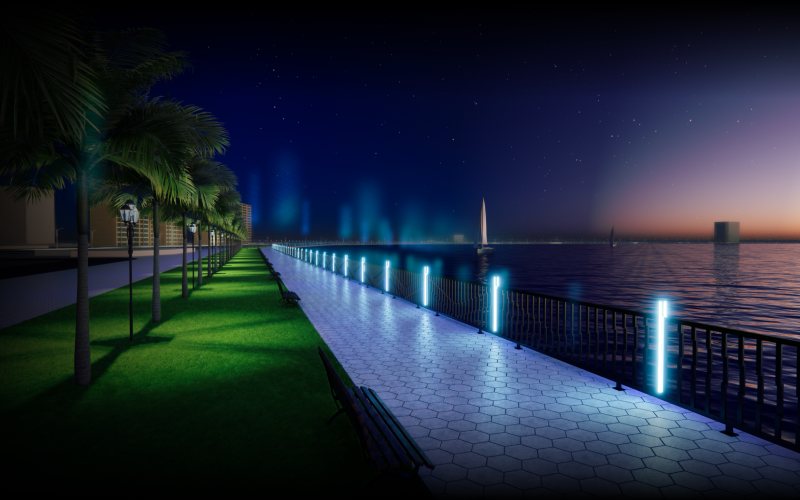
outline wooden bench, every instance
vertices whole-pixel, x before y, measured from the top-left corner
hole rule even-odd
[[[263,252],[260,252],[261,255],[268,270],[272,276],[272,277],[276,279],[280,278],[280,273],[275,270],[272,263],[269,260]]]
[[[285,303],[295,304],[300,301],[300,297],[294,292],[288,290],[280,277],[276,277],[276,279],[282,299]]]
[[[412,472],[416,474],[421,466],[433,469],[433,464],[373,389],[364,386],[348,388],[333,366],[330,360],[320,347],[318,351],[324,365],[333,398],[338,407],[337,412],[330,418],[329,422],[341,413],[345,412],[356,429],[363,448],[368,457],[381,472]]]
[[[269,260],[265,260],[266,265],[268,269],[268,270],[273,277],[274,278],[280,278],[281,274],[275,270],[272,264]]]

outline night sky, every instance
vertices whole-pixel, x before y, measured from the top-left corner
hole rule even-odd
[[[230,131],[232,146],[222,160],[238,174],[243,200],[253,205],[255,238],[287,237],[414,240],[463,233],[471,240],[478,233],[481,196],[486,198],[490,238],[578,237],[607,234],[613,224],[621,237],[710,237],[714,220],[740,220],[744,237],[800,238],[800,17],[792,12],[689,12],[680,7],[660,12],[516,10],[427,12],[419,8],[382,12],[312,12],[246,11],[166,13],[154,11],[106,14],[90,21],[101,27],[150,26],[164,30],[173,49],[187,51],[193,69],[153,92],[202,106],[217,115]]]

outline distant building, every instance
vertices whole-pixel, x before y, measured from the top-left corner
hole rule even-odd
[[[91,245],[95,247],[127,247],[127,228],[120,218],[118,210],[111,209],[108,205],[102,204],[92,207],[90,213],[91,235]],[[134,247],[151,247],[153,243],[153,226],[151,218],[141,217],[134,229],[133,242]],[[182,229],[179,223],[162,222],[160,228],[160,246],[182,246]]]
[[[714,223],[714,243],[739,243],[740,239],[740,222],[724,221]]]
[[[465,239],[465,238],[464,234],[453,234],[452,239],[454,243],[464,243]]]
[[[245,241],[242,243],[248,243],[252,242],[252,205],[245,203],[241,203],[241,213],[243,224],[246,232]]]
[[[16,199],[11,192],[0,188],[0,246],[14,246],[47,247],[55,244],[56,236],[54,195],[51,193],[35,201],[21,200]]]

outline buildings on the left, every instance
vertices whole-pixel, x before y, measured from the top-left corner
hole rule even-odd
[[[58,243],[54,198],[52,194],[35,201],[18,200],[5,190],[0,189],[0,247],[51,247]],[[127,247],[127,238],[126,227],[119,216],[118,212],[105,205],[97,205],[90,209],[90,245],[94,247]],[[152,219],[141,217],[135,229],[133,244],[137,247],[148,247],[153,245],[153,226]],[[162,222],[160,228],[161,246],[182,246],[181,224]],[[244,217],[250,218],[249,204],[247,210],[241,210]],[[251,220],[245,220],[245,227],[251,228]],[[203,244],[207,240],[204,233]]]
[[[56,242],[55,207],[54,196],[51,194],[33,202],[16,200],[11,194],[4,190],[0,189],[0,246],[43,247],[54,246]]]

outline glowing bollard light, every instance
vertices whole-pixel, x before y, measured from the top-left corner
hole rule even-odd
[[[327,254],[326,250],[324,253],[323,251],[323,269],[326,269]]]
[[[665,321],[668,315],[668,304],[667,300],[659,300],[657,303],[657,342],[656,387],[656,393],[661,395],[664,391],[665,373]]]
[[[500,276],[493,276],[491,282],[492,289],[491,296],[491,328],[493,333],[497,333],[498,329],[498,298],[500,283]]]
[[[348,276],[348,272],[349,256],[346,254],[344,257],[344,272],[343,274],[346,279]]]
[[[315,266],[319,267],[319,252],[317,249],[315,252]]]
[[[429,276],[430,270],[429,266],[424,266],[423,271],[423,306],[427,308],[429,301]]]
[[[389,281],[390,261],[386,259],[385,264],[385,282],[384,291],[388,293],[389,291]]]
[[[336,271],[336,255],[334,252],[332,255],[332,272],[335,273]]]
[[[360,280],[362,284],[364,283],[365,279],[365,257],[362,257],[361,260],[361,273]]]

